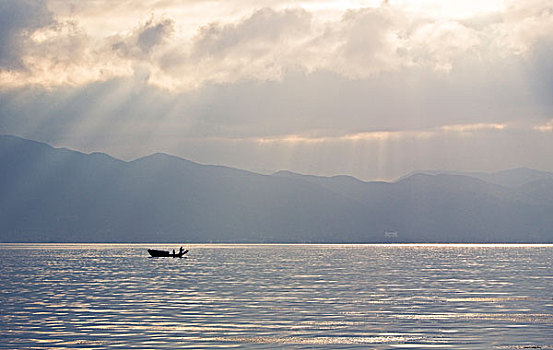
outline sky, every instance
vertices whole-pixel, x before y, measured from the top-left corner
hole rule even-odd
[[[325,1],[249,0],[233,1],[185,0],[0,0],[0,134],[11,134],[85,152],[103,152],[127,161],[161,151],[201,163],[224,165],[268,174],[280,170],[329,176],[343,173],[365,180],[390,180],[416,170],[495,171],[525,166],[553,172],[553,3],[549,0],[500,1],[452,0]]]

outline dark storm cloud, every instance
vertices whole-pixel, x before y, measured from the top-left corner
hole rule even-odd
[[[36,0],[0,0],[0,69],[21,69],[25,67],[21,57],[24,53],[25,43],[30,35],[37,30],[43,27],[53,24],[54,20],[46,5],[46,1]]]

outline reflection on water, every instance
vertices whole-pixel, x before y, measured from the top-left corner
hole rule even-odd
[[[92,349],[176,349],[228,348],[255,349],[367,349],[423,349],[432,348],[455,349],[553,349],[553,246],[381,245],[192,245],[187,259],[149,258],[144,245],[1,245],[0,250],[1,286],[0,349],[65,349],[83,348]]]

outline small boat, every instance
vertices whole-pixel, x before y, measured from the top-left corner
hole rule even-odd
[[[149,249],[148,248],[148,253],[153,257],[166,257],[181,258],[190,250],[183,250],[181,246],[181,248],[177,254],[174,249],[172,253],[168,251],[163,250]]]

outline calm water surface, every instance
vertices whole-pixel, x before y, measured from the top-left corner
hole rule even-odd
[[[149,258],[144,245],[24,245],[0,245],[0,348],[5,349],[163,349],[237,348],[242,349],[520,349],[530,348],[553,349],[553,246],[365,245],[192,245],[187,259]],[[157,248],[178,248],[177,244]]]

